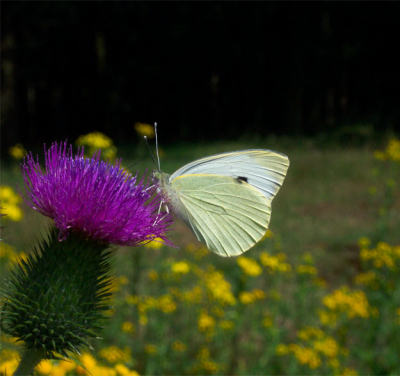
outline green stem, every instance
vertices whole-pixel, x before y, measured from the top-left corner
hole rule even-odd
[[[45,356],[45,351],[43,350],[37,350],[29,349],[24,352],[24,353],[17,369],[14,374],[14,376],[28,376],[33,374],[34,369],[40,362]]]

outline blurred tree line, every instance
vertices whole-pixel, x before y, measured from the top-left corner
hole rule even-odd
[[[29,145],[67,138],[72,141],[80,134],[96,130],[103,132],[118,142],[132,142],[136,136],[133,126],[135,122],[159,123],[163,143],[185,140],[201,140],[234,138],[246,133],[264,136],[272,133],[299,136],[313,136],[323,132],[327,133],[356,124],[371,124],[374,130],[399,130],[400,116],[399,102],[400,74],[398,54],[400,4],[396,2],[92,2],[7,2],[2,2],[1,42],[2,144],[6,146],[18,142]]]

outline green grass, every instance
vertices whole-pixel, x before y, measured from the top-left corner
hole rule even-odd
[[[101,335],[105,339],[95,342],[96,350],[113,345],[132,349],[131,359],[124,363],[143,374],[344,374],[351,374],[350,367],[362,374],[392,374],[400,370],[394,349],[399,346],[400,315],[396,318],[395,309],[400,307],[399,267],[385,270],[375,267],[359,257],[358,241],[362,236],[371,239],[373,247],[379,240],[394,245],[399,244],[400,213],[399,164],[376,161],[371,146],[343,147],[336,145],[321,148],[305,140],[270,139],[266,140],[242,140],[235,143],[182,144],[161,148],[161,169],[169,174],[194,159],[220,152],[250,148],[266,148],[288,154],[291,163],[286,180],[273,202],[270,228],[274,235],[244,254],[262,264],[260,256],[264,251],[274,256],[283,251],[293,273],[274,273],[264,265],[262,275],[250,277],[238,266],[236,258],[222,258],[210,253],[201,257],[189,250],[190,244],[198,244],[193,234],[179,219],[174,223],[171,238],[178,249],[163,247],[159,249],[139,248],[121,248],[116,250],[113,261],[115,276],[126,276],[127,284],[119,283],[114,302],[115,310]],[[347,317],[345,313],[338,313],[336,326],[320,323],[317,311],[324,309],[323,298],[342,285],[348,285],[356,291],[363,288],[370,306],[379,310],[379,318],[370,313],[368,319]],[[303,363],[289,351],[287,355],[276,356],[277,345],[292,344],[312,346],[311,340],[298,340],[298,332],[308,326],[320,328],[325,339],[333,338],[343,353],[347,350],[349,355],[335,354],[340,366],[335,372],[330,358],[320,354],[322,363],[314,368],[311,361]],[[23,204],[24,218],[21,222],[4,222],[3,238],[18,251],[28,252],[40,234],[45,232],[49,221]],[[146,148],[142,146],[120,148],[124,166],[141,174],[155,167]],[[207,282],[214,271],[220,271],[237,303],[229,306],[211,295],[221,287],[221,280],[209,289]],[[14,165],[2,165],[2,185],[22,186],[20,172]],[[356,285],[353,277],[372,269],[379,277],[379,288]],[[160,305],[151,307],[146,299],[160,299],[164,296],[172,297],[176,305],[174,312],[163,312]],[[240,303],[241,294],[255,289],[264,291],[265,297],[250,305]],[[198,285],[204,290],[199,302],[187,302],[178,295],[187,293]],[[213,318],[216,324],[213,330],[200,331],[197,326],[202,312]],[[183,260],[190,265],[190,273],[179,276],[171,272],[172,264]],[[299,264],[317,267],[317,275],[296,273]],[[135,331],[130,334],[120,332],[123,321],[134,323]],[[175,340],[183,341],[188,349],[181,353],[171,350]],[[232,321],[234,329],[226,330],[219,328],[220,321]],[[148,305],[145,314],[149,323],[140,324],[142,314],[139,308]],[[348,299],[355,307],[362,308],[364,304],[355,298]],[[128,302],[130,295],[146,301],[139,303]],[[309,253],[315,261],[304,261],[304,253]],[[390,178],[398,184],[389,189],[387,183]],[[318,285],[317,277],[326,281],[326,286]],[[150,352],[148,345],[156,345],[156,353]],[[158,277],[154,281],[148,276],[155,271]],[[270,317],[272,326],[261,324]],[[376,187],[376,193],[371,195],[369,187]]]

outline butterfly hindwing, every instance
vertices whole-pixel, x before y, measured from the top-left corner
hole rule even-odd
[[[171,181],[171,187],[174,194],[179,201],[179,205],[175,209],[177,213],[193,230],[199,240],[205,243],[210,250],[222,256],[237,256],[253,246],[260,240],[267,230],[271,214],[270,201],[265,195],[245,181],[245,177],[241,176],[240,179],[221,175],[195,174],[179,175]]]

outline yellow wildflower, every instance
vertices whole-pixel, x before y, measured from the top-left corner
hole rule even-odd
[[[121,330],[126,333],[134,333],[135,331],[135,327],[133,323],[128,321],[125,321],[121,326]]]
[[[173,299],[172,296],[167,294],[159,297],[157,303],[158,308],[163,312],[166,313],[171,313],[175,311],[177,307],[176,304]]]
[[[219,271],[215,271],[211,270],[210,272],[206,273],[204,277],[206,286],[208,291],[212,298],[219,301],[223,304],[235,305],[236,301],[231,291],[231,286],[229,282],[225,280],[223,274]]]
[[[337,321],[337,314],[333,312],[330,312],[322,310],[318,310],[318,314],[320,322],[324,325],[331,326],[331,327],[335,325]]]
[[[278,344],[276,348],[276,353],[278,356],[282,356],[287,354],[290,353],[290,350],[288,346],[284,344]]]
[[[396,138],[394,137],[390,139],[386,148],[384,151],[376,151],[374,154],[375,158],[379,160],[385,160],[400,161],[400,141]]]
[[[229,330],[234,328],[234,322],[230,320],[223,320],[219,322],[219,326],[223,329],[225,330]]]
[[[79,137],[76,141],[76,144],[80,146],[86,146],[93,147],[99,149],[106,148],[110,147],[113,143],[113,141],[107,136],[100,132],[93,132],[88,134],[80,136]]]
[[[254,294],[255,298],[261,300],[261,299],[265,299],[266,295],[264,291],[259,289],[254,289],[253,292],[253,296]]]
[[[9,148],[9,153],[13,158],[18,160],[23,159],[26,155],[27,153],[22,144],[18,143],[16,145]]]
[[[7,218],[13,221],[19,221],[22,219],[23,215],[22,209],[17,206],[10,205],[6,203],[2,203],[3,208],[4,210],[4,214],[6,214],[6,217],[4,218]]]
[[[187,346],[181,341],[179,340],[177,340],[172,343],[172,349],[177,352],[182,352],[186,351]]]
[[[75,369],[77,364],[72,361],[67,361],[61,360],[59,363],[59,368],[63,369],[63,370],[67,373]]]
[[[80,359],[80,361],[85,368],[90,372],[92,373],[97,366],[97,362],[95,358],[91,355],[87,353],[83,353]],[[85,371],[82,367],[78,366],[76,369],[79,374],[86,374],[86,369]]]
[[[379,242],[375,249],[361,249],[360,254],[360,258],[367,261],[371,261],[374,266],[379,269],[385,267],[392,269],[392,270],[396,268],[396,264],[397,260],[400,260],[400,247],[395,246],[391,246],[384,242]]]
[[[339,346],[335,340],[331,337],[327,337],[323,339],[318,341],[315,341],[313,346],[315,350],[323,354],[328,357],[333,358],[334,358],[338,355],[339,351]]]
[[[363,237],[358,240],[358,244],[361,249],[368,249],[370,245],[370,243],[371,243],[369,239],[365,237]]]
[[[359,290],[352,291],[347,287],[343,287],[340,289],[335,290],[332,294],[325,296],[323,300],[323,304],[331,310],[341,312],[345,312],[349,318],[356,317],[368,318],[370,315],[370,307],[366,296],[363,291]]]
[[[120,362],[125,363],[131,360],[131,349],[128,347],[124,347],[126,348],[122,349],[116,346],[109,346],[111,347],[106,347],[100,350],[99,352],[99,356],[106,360],[110,363],[114,364]]]
[[[317,328],[310,326],[308,326],[303,329],[299,330],[297,333],[298,338],[304,341],[308,341],[309,339],[318,338],[322,338],[324,334],[323,331]]]
[[[204,369],[208,371],[209,373],[213,374],[217,372],[219,368],[217,363],[213,361],[204,361],[202,365]]]
[[[11,359],[4,361],[1,362],[1,367],[0,372],[5,375],[13,375],[19,364],[19,362],[18,358],[13,358],[15,359]]]
[[[377,281],[377,277],[374,271],[369,271],[365,273],[360,273],[360,274],[356,276],[355,281],[356,284],[364,285],[374,287],[372,288],[377,288],[378,286]]]
[[[278,257],[268,255],[270,254],[266,252],[264,252],[260,254],[260,260],[263,266],[268,267],[271,271],[275,271],[278,267],[279,263],[279,261]]]
[[[199,317],[198,324],[198,330],[202,332],[211,331],[214,329],[215,325],[215,319],[211,316],[205,311],[203,310],[200,315]]]
[[[2,203],[6,202],[10,204],[18,204],[20,201],[21,203],[21,198],[16,194],[10,186],[0,186],[0,197],[2,201]]]
[[[139,376],[139,375],[136,371],[132,370],[128,370],[130,369],[124,365],[120,363],[119,363],[114,366],[115,371],[119,374],[117,375],[126,376]]]
[[[291,344],[290,343],[289,348],[294,354],[296,358],[299,362],[301,364],[307,365],[309,368],[313,369],[318,368],[321,364],[321,360],[317,352],[315,352],[312,348],[300,346],[296,344]]]
[[[145,136],[150,139],[155,137],[155,130],[153,126],[149,124],[145,123],[136,122],[134,126],[135,129],[139,136],[143,137],[144,136]]]
[[[273,233],[269,228],[261,239],[262,242],[263,240],[273,238],[274,234]]]
[[[186,291],[182,294],[182,300],[187,302],[190,303],[200,303],[203,297],[203,289],[199,286],[194,286],[193,289]]]
[[[254,277],[259,275],[262,274],[262,269],[256,260],[244,256],[240,256],[236,259],[239,266],[240,266],[245,274]]]
[[[37,371],[41,374],[45,375],[49,375],[52,372],[53,366],[52,362],[49,360],[42,360],[37,367]]]
[[[160,238],[156,238],[150,242],[145,244],[144,246],[151,249],[157,249],[161,248],[164,244],[164,243],[163,239]]]
[[[251,292],[242,292],[239,294],[239,298],[242,303],[245,304],[250,304],[256,301],[257,300],[265,299],[266,296],[264,291],[257,289],[255,289]]]
[[[99,132],[93,132],[85,135],[79,136],[75,143],[79,146],[85,146],[86,155],[93,155],[97,150],[101,149],[101,155],[103,159],[107,159],[111,160],[115,159],[117,148],[113,145],[113,141],[107,136]]]
[[[180,261],[173,264],[172,263],[171,269],[173,273],[178,274],[186,274],[189,272],[190,268],[189,264],[188,263],[184,261]]]
[[[387,145],[386,151],[388,158],[389,159],[395,161],[400,161],[400,140],[396,139],[397,138],[392,138],[389,142],[388,147]]]
[[[317,270],[314,266],[310,265],[299,265],[297,268],[297,272],[300,274],[306,274],[315,275],[317,274]]]
[[[7,215],[3,218],[9,219],[13,221],[19,221],[23,218],[23,213],[22,209],[18,206],[22,201],[19,195],[16,194],[10,186],[0,186],[0,197],[2,209],[2,213]]]
[[[241,292],[239,295],[239,300],[244,304],[250,304],[254,302],[255,300],[255,298],[251,292]]]
[[[279,253],[275,256],[271,256],[268,252],[264,252],[260,254],[260,261],[263,266],[267,267],[268,272],[271,274],[276,271],[283,272],[283,273],[292,271],[291,270],[291,265],[287,263],[283,262],[286,260],[286,255],[282,252]]]
[[[54,365],[53,363],[53,367],[50,373],[46,375],[51,376],[65,376],[67,373],[67,371],[59,365]]]

